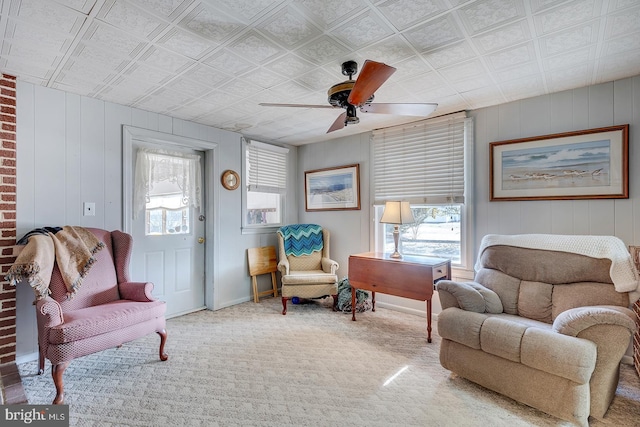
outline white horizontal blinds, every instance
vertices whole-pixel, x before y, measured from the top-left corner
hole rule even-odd
[[[248,141],[246,148],[247,170],[247,181],[248,191],[255,191],[259,192],[284,194],[286,191],[286,179],[287,175],[286,164],[288,149],[283,147],[263,143],[256,141]]]
[[[374,196],[375,204],[382,204],[386,201],[393,200],[408,201],[412,203],[435,204],[464,203],[464,169],[465,121],[465,112],[452,115],[385,129],[373,131],[374,165]]]

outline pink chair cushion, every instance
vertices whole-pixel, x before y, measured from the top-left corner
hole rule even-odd
[[[166,305],[163,301],[143,302],[138,302],[126,300],[119,300],[96,306],[70,311],[64,311],[64,323],[50,329],[49,344],[60,344],[75,341],[110,332],[152,319],[164,316]]]

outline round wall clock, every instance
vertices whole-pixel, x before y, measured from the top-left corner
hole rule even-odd
[[[221,180],[222,186],[228,190],[234,190],[238,188],[240,184],[240,179],[238,173],[232,170],[226,170],[222,175]]]

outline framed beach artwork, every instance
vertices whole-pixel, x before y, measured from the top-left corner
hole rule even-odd
[[[346,210],[360,210],[359,164],[351,165],[329,168],[307,171],[305,173],[305,205],[306,211]]]
[[[625,198],[629,197],[629,182],[628,143],[629,125],[623,125],[513,140],[494,142],[490,144],[490,201],[525,200],[551,200]]]

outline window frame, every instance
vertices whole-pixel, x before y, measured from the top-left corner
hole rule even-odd
[[[460,263],[452,263],[452,267],[465,270],[474,270],[473,239],[470,222],[473,217],[474,198],[473,190],[474,184],[473,180],[474,172],[473,168],[474,146],[474,125],[472,117],[467,117],[465,112],[455,114],[457,119],[464,120],[464,140],[463,144],[464,150],[463,166],[464,184],[464,203],[454,203],[461,206],[460,217]],[[384,206],[381,201],[376,201],[375,186],[375,174],[372,174],[371,192],[372,208],[371,245],[373,251],[384,251],[384,225],[379,222]],[[431,202],[426,201],[422,202],[412,201],[412,205],[444,206],[448,204]],[[375,166],[375,150],[372,133],[372,142],[370,146],[370,163]],[[441,121],[445,116],[434,118]],[[427,119],[426,122],[435,119]]]
[[[276,232],[282,226],[286,223],[287,194],[290,190],[287,185],[288,181],[288,172],[290,165],[288,153],[289,148],[274,144],[242,138],[242,167],[241,184],[242,190],[241,228],[242,234],[264,234]],[[273,147],[274,151],[285,153],[285,169],[284,174],[285,188],[283,192],[279,193],[280,199],[280,222],[276,224],[250,224],[247,222],[248,206],[249,178],[247,148],[252,143],[266,149]]]

